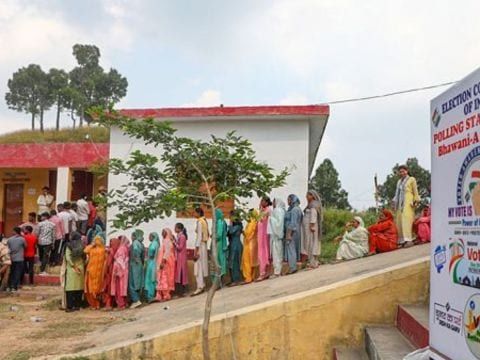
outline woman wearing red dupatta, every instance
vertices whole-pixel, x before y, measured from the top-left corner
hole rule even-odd
[[[114,260],[115,254],[120,244],[120,240],[118,238],[114,238],[110,240],[110,245],[107,251],[107,256],[105,264],[104,276],[103,285],[103,299],[106,310],[110,310],[113,306],[114,298],[111,294],[112,280]]]

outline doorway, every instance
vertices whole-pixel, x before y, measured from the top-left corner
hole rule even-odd
[[[23,221],[23,204],[24,184],[4,184],[4,207],[3,211],[4,227],[4,234],[9,237],[13,232],[13,227],[20,225]]]
[[[74,170],[72,176],[73,174],[73,181],[72,185],[71,198],[72,201],[77,201],[81,196],[83,194],[87,195],[87,197],[91,197],[93,193],[93,173],[81,170]]]

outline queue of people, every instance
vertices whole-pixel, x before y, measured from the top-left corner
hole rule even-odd
[[[86,303],[91,309],[135,308],[145,303],[171,300],[172,296],[186,296],[188,287],[187,245],[188,235],[184,224],[178,222],[173,229],[164,228],[160,235],[156,231],[148,234],[149,246],[144,245],[144,232],[138,228],[131,235],[131,241],[124,235],[111,239],[107,247],[104,224],[93,202],[83,196],[75,204],[65,203],[58,205],[57,210],[42,213],[37,223],[35,213],[29,214],[29,221],[14,229],[16,235],[0,243],[0,289],[7,287],[12,291],[17,291],[25,271],[32,283],[35,251],[38,247],[41,275],[49,264],[61,264],[61,284],[64,290],[62,306],[67,312],[77,311]],[[230,212],[228,224],[221,209],[215,209],[216,224],[209,224],[202,208],[195,209],[196,224],[193,256],[196,287],[191,296],[199,295],[205,291],[209,280],[219,275],[221,286],[242,285],[293,274],[302,268],[313,269],[318,268],[321,249],[323,214],[321,198],[315,190],[306,193],[306,205],[301,209],[300,199],[293,193],[287,199],[262,197],[258,209],[249,209],[244,226],[239,212]],[[427,207],[417,219],[412,216],[419,201],[415,178],[409,176],[407,167],[401,167],[394,202],[395,215],[386,208],[381,211],[377,223],[366,228],[362,218],[356,215],[346,226],[344,234],[338,237],[337,260],[348,260],[412,245],[415,231],[417,242],[428,242],[430,238],[430,211]],[[211,232],[215,231],[216,253],[212,255]],[[213,270],[213,258],[218,266],[218,272]]]

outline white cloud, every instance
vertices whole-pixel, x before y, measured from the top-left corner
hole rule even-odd
[[[206,90],[194,101],[195,102],[183,104],[182,107],[207,107],[220,106],[221,104],[221,95],[219,91],[213,90]]]

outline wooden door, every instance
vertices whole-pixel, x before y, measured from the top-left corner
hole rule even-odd
[[[6,236],[12,235],[14,227],[20,225],[23,221],[23,202],[24,184],[4,184],[4,200],[5,198],[4,205],[3,215],[4,221],[4,232]]]
[[[77,201],[83,193],[89,197],[91,197],[93,193],[93,174],[90,172],[79,170],[74,170],[72,176],[73,174],[73,179],[71,197],[71,201]]]

